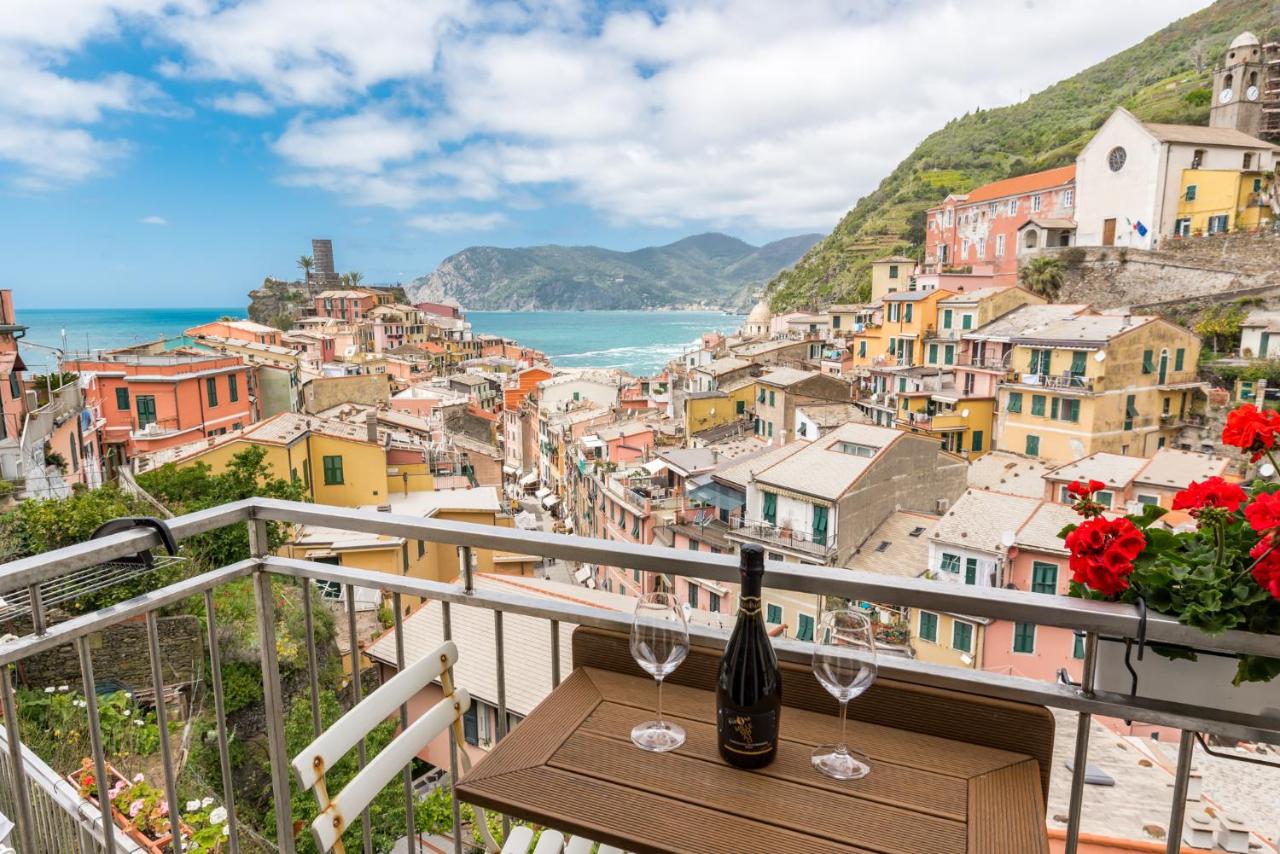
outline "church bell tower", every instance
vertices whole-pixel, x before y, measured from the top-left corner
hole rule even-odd
[[[1215,71],[1210,119],[1210,126],[1235,129],[1254,137],[1260,136],[1263,123],[1263,92],[1265,67],[1260,39],[1252,33],[1244,32],[1232,41],[1223,58],[1223,65]]]

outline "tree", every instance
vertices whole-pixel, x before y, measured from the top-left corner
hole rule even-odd
[[[355,270],[347,273],[342,274],[341,278],[344,284],[350,287],[356,287],[363,279],[363,274]]]
[[[297,266],[304,271],[304,283],[309,284],[312,270],[314,266],[313,257],[304,255],[297,260]]]
[[[1204,339],[1212,338],[1214,352],[1222,352],[1221,345],[1224,339],[1230,346],[1239,340],[1241,325],[1246,317],[1246,310],[1238,305],[1219,305],[1209,308],[1194,327],[1194,331]]]
[[[1050,300],[1054,300],[1058,295],[1065,282],[1065,272],[1062,262],[1056,258],[1044,257],[1037,257],[1022,267],[1019,277],[1023,285],[1033,292]]]

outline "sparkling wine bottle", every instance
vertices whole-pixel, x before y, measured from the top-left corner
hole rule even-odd
[[[781,708],[781,682],[777,661],[766,630],[761,597],[764,568],[763,549],[755,545],[743,545],[740,554],[741,586],[737,620],[720,664],[717,688],[717,734],[719,751],[727,763],[744,768],[758,768],[768,765],[776,757]]]

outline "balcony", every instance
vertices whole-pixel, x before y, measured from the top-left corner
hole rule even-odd
[[[286,690],[318,709],[322,700],[315,644],[302,643],[300,670],[281,675],[279,651],[312,634],[317,586],[376,589],[389,603],[389,618],[398,632],[402,621],[401,596],[420,597],[439,603],[446,639],[463,611],[492,612],[492,636],[480,647],[458,640],[462,660],[485,650],[496,669],[498,721],[507,721],[507,684],[529,676],[506,665],[513,648],[503,642],[504,617],[544,621],[552,657],[545,692],[561,683],[561,626],[574,625],[628,632],[631,614],[566,599],[554,600],[477,586],[470,555],[473,549],[506,550],[569,561],[726,582],[739,580],[735,557],[268,499],[249,499],[178,517],[169,521],[177,540],[247,525],[249,547],[245,558],[148,589],[135,597],[50,625],[39,595],[30,598],[33,629],[0,645],[0,702],[5,712],[4,746],[0,747],[0,806],[17,823],[11,842],[21,854],[61,851],[135,851],[140,849],[61,777],[66,768],[55,768],[23,744],[20,713],[32,694],[18,695],[13,680],[35,656],[55,651],[80,668],[88,702],[79,714],[93,741],[91,765],[104,780],[103,716],[96,700],[93,664],[100,632],[120,625],[146,626],[159,722],[169,719],[155,623],[158,612],[215,606],[214,592],[234,582],[248,581],[255,605],[246,618],[256,627],[269,773],[263,793],[271,809],[265,824],[254,825],[237,802],[251,795],[226,783],[218,794],[228,811],[229,850],[296,852],[290,761],[284,725]],[[937,584],[926,579],[769,561],[767,588],[1083,631],[1084,687],[1039,681],[1005,673],[953,668],[885,654],[878,661],[880,676],[945,697],[959,694],[1046,706],[1075,716],[1078,734],[1070,773],[1058,759],[1045,771],[1068,788],[1064,851],[1076,852],[1087,804],[1099,808],[1094,822],[1107,822],[1110,806],[1134,795],[1121,789],[1084,788],[1094,716],[1128,719],[1181,730],[1179,761],[1169,772],[1175,794],[1167,826],[1181,829],[1186,809],[1194,734],[1201,732],[1252,742],[1280,743],[1280,713],[1245,715],[1205,705],[1175,704],[1094,689],[1100,637],[1136,639],[1142,626],[1148,642],[1193,645],[1222,652],[1280,656],[1280,637],[1229,631],[1211,639],[1160,614],[1141,617],[1131,606],[989,588]],[[463,577],[450,583],[272,555],[266,548],[269,522],[329,527],[368,534],[386,534],[458,548]],[[47,589],[86,569],[162,544],[155,533],[134,530],[0,565],[0,591]],[[228,616],[210,609],[206,707],[217,710],[205,738],[226,777],[233,761],[217,628]],[[172,753],[162,748],[152,766],[173,805],[188,776],[179,777]],[[807,642],[774,639],[779,660],[807,669],[813,654]],[[697,648],[722,649],[728,632],[694,622],[690,639]],[[295,623],[276,620],[283,593],[295,593],[303,613]],[[407,808],[404,833],[417,837],[425,815]],[[349,850],[360,850],[361,819],[352,817]],[[447,850],[470,850],[469,834],[453,834]],[[893,788],[877,788],[878,809],[893,805]],[[341,605],[354,625],[357,597],[346,595]],[[454,827],[464,827],[459,802],[449,797]],[[751,775],[763,785],[785,785],[769,775]],[[404,797],[413,805],[412,782],[405,776]],[[1181,834],[1174,832],[1168,851],[1179,851]],[[507,738],[506,723],[499,724],[492,738]],[[359,699],[362,683],[353,678],[350,691]],[[458,767],[458,749],[454,743],[449,766]]]
[[[729,527],[730,538],[744,539],[787,550],[825,561],[833,557],[837,551],[834,542],[816,542],[811,534],[792,530],[774,525],[764,521],[754,521],[742,517],[732,518]],[[829,536],[827,540],[833,540],[834,536]]]
[[[1070,373],[1055,375],[1040,374],[1026,372],[1017,374],[1011,384],[1045,389],[1062,392],[1092,393],[1095,389],[1097,378]]]

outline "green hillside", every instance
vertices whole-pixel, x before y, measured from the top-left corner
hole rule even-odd
[[[1266,37],[1280,31],[1280,0],[1219,0],[1211,6],[1174,23],[1136,45],[1015,105],[973,113],[953,120],[924,140],[871,194],[859,200],[828,237],[816,244],[794,267],[779,274],[768,286],[774,311],[821,307],[830,303],[865,299],[869,291],[870,261],[894,252],[920,257],[925,211],[953,192],[963,192],[993,180],[1068,164],[1117,105],[1126,107],[1143,120],[1174,123],[1207,124],[1212,73],[1232,38],[1247,29]]]

